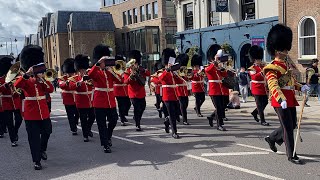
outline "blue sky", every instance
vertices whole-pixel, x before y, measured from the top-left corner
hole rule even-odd
[[[3,47],[0,46],[0,54],[7,54],[5,45],[7,40],[8,46],[7,45],[9,53],[11,52],[10,38],[15,39],[15,38],[19,41],[16,43],[13,42],[13,53],[15,54],[22,49],[24,41],[24,36],[29,34],[33,34],[37,32],[37,25],[40,20],[42,16],[49,12],[54,12],[58,10],[95,10],[99,11],[100,6],[102,1],[99,0],[0,0],[0,43]],[[16,49],[16,45],[19,47]]]

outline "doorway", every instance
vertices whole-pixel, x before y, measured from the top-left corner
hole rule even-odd
[[[249,53],[249,49],[251,48],[251,44],[247,43],[248,44],[244,44],[241,49],[240,54],[240,68],[243,67],[246,69],[248,69],[252,64],[251,60],[250,62]]]

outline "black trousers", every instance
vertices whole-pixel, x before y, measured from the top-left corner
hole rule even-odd
[[[162,105],[161,109],[164,115],[164,117],[169,117],[169,115],[168,108],[167,108],[165,103],[162,101]]]
[[[100,138],[101,146],[103,146],[107,145],[108,140],[110,140],[112,136],[114,128],[115,128],[117,124],[118,116],[116,108],[95,108],[95,112],[99,133]],[[108,124],[107,126],[107,122],[108,120]]]
[[[11,111],[4,111],[5,123],[5,127],[7,127],[11,142],[12,142],[16,141],[17,135],[17,134],[14,123],[14,112],[13,110]]]
[[[79,113],[77,107],[76,109],[76,105],[65,105],[65,107],[69,123],[70,129],[73,132],[77,132],[77,126],[79,117]]]
[[[128,112],[129,112],[131,106],[131,102],[129,97],[125,96],[126,97],[116,97],[118,104],[119,115],[122,121],[122,117],[123,118],[126,116],[128,116]]]
[[[18,135],[19,130],[21,126],[23,120],[22,115],[20,110],[14,110],[13,115],[14,113],[14,127],[16,135]]]
[[[215,110],[211,115],[211,117],[216,119],[217,125],[218,126],[219,126],[223,125],[224,121],[223,123],[223,119],[225,116],[225,110],[224,103],[223,99],[224,97],[220,95],[216,96],[210,96],[213,104],[215,108]]]
[[[50,113],[51,113],[51,110],[52,104],[50,100],[48,103],[47,101],[47,105]]]
[[[275,108],[275,110],[277,114],[281,124],[281,126],[271,133],[269,136],[271,140],[276,142],[279,146],[280,145],[284,142],[286,146],[286,152],[288,157],[293,157],[294,145],[294,130],[296,127],[297,120],[296,107],[290,107],[286,109],[279,108]]]
[[[257,108],[252,112],[253,115],[257,115],[259,114],[261,121],[261,122],[265,122],[264,110],[266,107],[268,103],[268,96],[266,95],[254,95],[255,100]]]
[[[41,160],[41,152],[43,152],[47,150],[48,141],[52,132],[52,126],[50,118],[45,120],[26,120],[25,122],[26,128],[28,135],[28,139],[31,152],[32,156],[33,162],[40,162]]]
[[[0,135],[3,135],[5,131],[6,126],[5,123],[6,118],[5,117],[5,113],[4,112],[0,112]]]
[[[198,93],[194,93],[195,99],[195,105],[197,113],[197,114],[201,114],[201,107],[205,100],[205,92],[202,92]]]
[[[187,96],[183,96],[185,97],[179,97],[179,101],[181,114],[183,118],[183,122],[187,122],[188,121],[187,116],[187,110],[189,102],[189,97]]]
[[[78,111],[79,111],[80,119],[83,135],[84,138],[88,138],[89,132],[90,132],[95,119],[95,117],[94,108],[79,108]]]
[[[162,101],[162,98],[160,94],[156,94],[155,97],[156,95],[156,101],[155,105],[158,111],[159,110],[161,109],[160,105]]]
[[[179,111],[176,110],[179,109],[179,101],[166,101],[164,102],[168,110],[169,116],[169,121],[172,131],[172,133],[177,133],[177,127],[176,122],[179,117]]]
[[[141,125],[141,119],[144,111],[146,107],[146,102],[145,98],[133,98],[132,100],[131,98],[132,105],[133,103],[134,111],[134,119],[136,124],[136,128],[137,127]]]

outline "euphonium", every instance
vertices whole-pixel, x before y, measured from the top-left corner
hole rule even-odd
[[[188,70],[186,66],[181,66],[179,71],[178,69],[178,75],[182,77],[187,76]]]
[[[116,74],[121,75],[123,74],[126,68],[126,64],[125,61],[121,60],[117,60],[115,63],[116,65],[112,68],[113,70]]]
[[[55,80],[58,76],[57,70],[56,72],[54,69],[47,69],[47,70],[44,75],[44,79],[47,81],[51,82]]]

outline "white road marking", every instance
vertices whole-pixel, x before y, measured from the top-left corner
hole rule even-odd
[[[205,158],[192,155],[186,155],[187,157],[195,159],[206,162],[220,166],[231,169],[242,172],[257,176],[268,179],[273,180],[284,180],[284,179],[269,175],[265,174],[255,171],[251,170],[236,166],[220,162]]]
[[[220,156],[236,156],[251,155],[266,155],[270,153],[268,152],[262,151],[264,152],[238,152],[222,153],[204,153],[200,156],[205,157]]]
[[[59,116],[53,116],[49,117],[52,119],[61,118],[67,118],[67,116],[63,115]]]
[[[66,112],[65,110],[59,109],[54,109],[51,111],[55,111]]]
[[[129,139],[117,136],[113,135],[112,137],[117,139],[129,142],[140,145],[141,145],[145,144],[142,142]],[[91,131],[94,133],[99,134],[99,132],[95,131]],[[76,127],[81,130],[83,129],[79,126]]]
[[[319,135],[320,137],[320,133],[315,132],[311,132],[312,134]]]
[[[51,122],[55,122],[53,123],[59,122],[51,119]]]
[[[272,150],[258,147],[253,146],[244,144],[236,144],[236,145],[244,147],[246,147],[259,150],[270,152],[274,152]],[[300,158],[310,160],[319,161],[320,163],[320,159],[319,158],[315,158],[311,157],[298,155]],[[277,154],[287,154],[284,152],[278,151]]]

